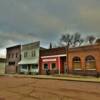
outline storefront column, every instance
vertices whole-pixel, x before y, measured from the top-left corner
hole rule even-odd
[[[60,62],[60,57],[58,57],[58,62],[57,60],[58,64],[58,70],[60,76],[60,69],[61,71],[60,67],[61,63]]]

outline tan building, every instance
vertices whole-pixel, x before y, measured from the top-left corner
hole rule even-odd
[[[94,44],[96,45],[91,45],[79,47],[69,49],[69,56],[68,61],[69,73],[79,74],[86,75],[95,75],[100,74],[100,44]]]
[[[4,58],[0,58],[0,74],[5,74],[5,65],[6,59]]]

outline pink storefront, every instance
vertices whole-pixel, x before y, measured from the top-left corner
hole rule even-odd
[[[50,70],[50,74],[55,74],[58,73],[56,74],[60,73],[58,74],[63,73],[66,71],[66,59],[65,48],[52,48],[54,49],[50,49],[42,50],[40,54],[40,74],[46,74],[46,70]]]

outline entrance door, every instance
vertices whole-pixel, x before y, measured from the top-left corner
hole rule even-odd
[[[44,65],[44,70],[48,70],[49,68],[48,69],[48,64],[46,62]]]
[[[31,66],[32,65],[28,64],[28,74],[31,74]]]
[[[67,73],[67,65],[65,61],[64,64],[64,73]]]

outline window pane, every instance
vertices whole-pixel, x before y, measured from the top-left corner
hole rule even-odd
[[[25,52],[24,55],[24,57],[27,57],[27,52]]]
[[[81,66],[80,62],[74,62],[73,66],[75,70],[76,69],[80,69],[81,67]]]
[[[44,68],[45,70],[48,69],[48,64],[44,64]]]
[[[32,52],[32,56],[33,58],[36,54],[35,50],[33,51]]]
[[[32,69],[38,69],[38,65],[36,64],[37,65],[32,65]]]
[[[10,54],[8,54],[8,58],[10,58]]]
[[[95,69],[96,67],[95,62],[93,61],[89,62],[87,62],[86,65],[86,69]]]
[[[9,62],[9,65],[15,65],[15,62]]]
[[[74,57],[73,60],[73,68],[76,69],[81,69],[81,59],[78,57]]]
[[[96,69],[96,62],[94,57],[92,56],[87,56],[86,59],[86,69]]]
[[[52,63],[52,67],[51,65],[52,69],[54,69],[56,68],[56,64],[54,63]]]
[[[22,65],[23,70],[24,69],[27,69],[27,65]]]
[[[14,54],[12,54],[12,59],[14,56]]]
[[[16,53],[16,59],[18,57],[18,53]]]

